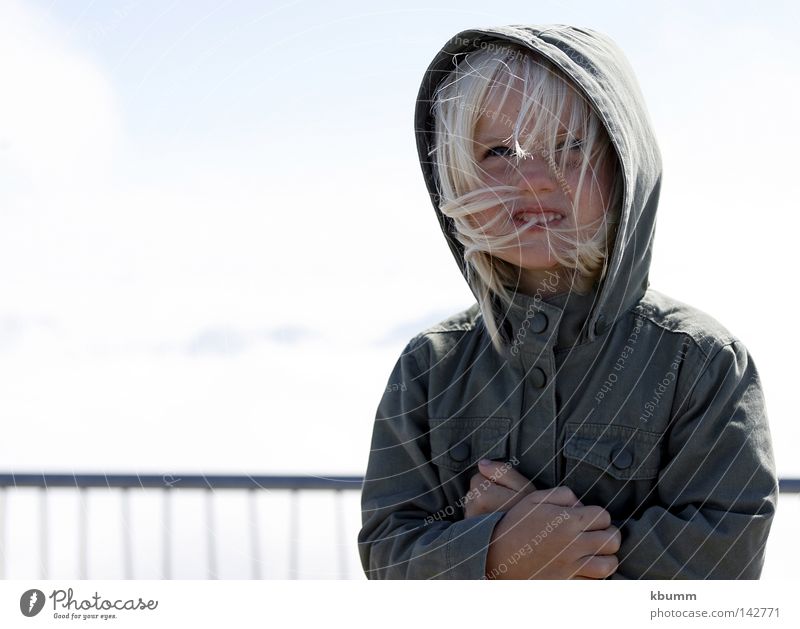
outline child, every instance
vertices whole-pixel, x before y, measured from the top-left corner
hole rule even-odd
[[[367,578],[495,578],[758,579],[777,499],[777,482],[763,395],[757,370],[745,346],[713,317],[650,288],[648,278],[662,170],[660,154],[636,80],[620,49],[606,36],[584,27],[516,25],[463,31],[447,42],[426,71],[417,101],[415,129],[422,170],[443,233],[477,303],[413,337],[397,361],[377,411],[363,493],[359,552]]]

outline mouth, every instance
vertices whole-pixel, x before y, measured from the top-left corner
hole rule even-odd
[[[564,215],[560,212],[553,210],[542,209],[538,210],[531,210],[523,209],[513,213],[513,220],[516,227],[525,230],[535,230],[542,231],[552,227],[558,226],[564,220]]]

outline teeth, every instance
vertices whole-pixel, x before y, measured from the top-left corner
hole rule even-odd
[[[520,222],[525,223],[532,219],[534,224],[540,224],[547,223],[564,217],[558,213],[548,212],[541,214],[528,212],[524,212],[517,215],[517,220]]]

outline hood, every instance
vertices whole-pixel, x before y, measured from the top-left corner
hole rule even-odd
[[[425,72],[416,102],[415,119],[416,142],[422,171],[438,221],[453,255],[466,280],[467,272],[463,245],[456,239],[454,222],[439,211],[439,197],[435,174],[435,165],[429,156],[434,144],[434,121],[431,109],[436,88],[464,55],[491,41],[521,44],[546,58],[563,71],[583,93],[600,117],[617,153],[624,190],[618,228],[606,273],[599,287],[580,340],[592,340],[606,331],[615,320],[642,298],[647,288],[662,170],[661,157],[641,92],[633,71],[623,53],[613,41],[602,33],[586,28],[555,24],[551,25],[514,25],[463,30],[447,41]],[[499,312],[495,312],[496,320],[504,319]]]

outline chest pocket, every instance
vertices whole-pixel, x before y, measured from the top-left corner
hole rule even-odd
[[[567,468],[574,467],[580,464],[587,464],[616,479],[622,480],[655,478],[658,474],[660,466],[659,434],[616,425],[583,423],[567,423],[564,456],[568,459]]]
[[[564,484],[570,487],[583,502],[603,506],[616,518],[626,518],[644,508],[654,499],[653,489],[661,467],[660,434],[624,426],[604,424],[580,423],[567,423],[563,453],[566,460]]]
[[[511,418],[495,417],[453,417],[449,418],[429,418],[432,463],[457,473],[476,465],[482,457],[496,460],[506,460],[508,455],[509,431],[511,427]]]

